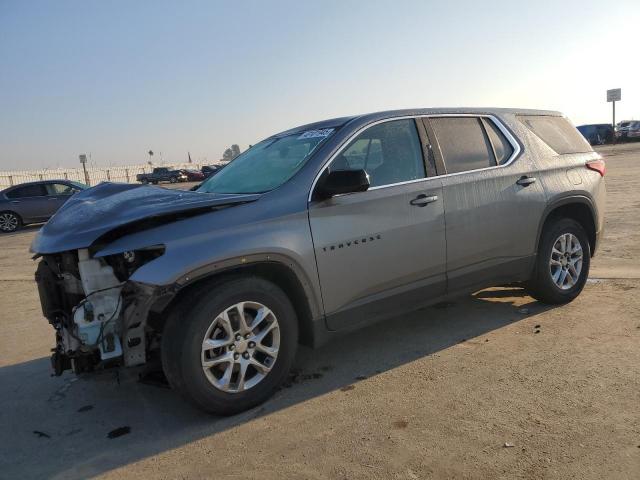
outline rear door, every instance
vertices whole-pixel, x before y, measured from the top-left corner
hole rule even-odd
[[[10,209],[16,212],[21,217],[24,222],[38,222],[46,219],[47,200],[45,188],[42,184],[26,184],[28,185],[19,186],[5,193],[10,202]]]
[[[435,150],[437,166],[441,174],[446,222],[448,289],[451,293],[498,282],[524,279],[529,274],[535,252],[538,225],[545,206],[545,195],[542,185],[536,178],[536,170],[531,158],[522,149],[513,136],[497,118],[489,116],[438,116],[425,119],[426,127],[438,144]]]
[[[429,144],[421,123],[418,130],[415,119],[410,118],[382,122],[367,128],[348,143],[331,162],[328,169],[365,169],[370,177],[371,186],[368,191],[336,196],[325,200],[310,200],[309,217],[328,328],[338,330],[392,316],[415,309],[429,300],[444,294],[446,284],[445,269],[445,231],[441,181],[427,174],[422,149]]]

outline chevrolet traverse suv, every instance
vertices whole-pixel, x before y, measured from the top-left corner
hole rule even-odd
[[[79,373],[110,367],[133,367],[159,361],[171,386],[201,409],[225,415],[251,408],[269,397],[287,376],[299,343],[316,347],[339,334],[412,311],[453,296],[511,282],[521,282],[536,299],[553,305],[571,301],[583,290],[602,227],[605,192],[603,160],[564,116],[557,112],[507,109],[419,109],[383,112],[324,121],[299,127],[272,136],[248,149],[194,191],[179,191],[150,186],[104,183],[73,196],[41,230],[30,247],[39,259],[36,275],[43,312],[55,329],[56,345],[51,364],[57,375],[70,368]]]

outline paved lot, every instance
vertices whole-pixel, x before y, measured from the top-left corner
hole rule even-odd
[[[166,388],[139,383],[129,375],[116,384],[113,371],[80,380],[68,373],[60,377],[49,377],[48,357],[53,338],[51,327],[42,319],[33,276],[35,266],[26,250],[38,227],[0,237],[0,284],[3,306],[0,315],[0,478],[84,478],[89,476],[171,478],[479,478],[515,478],[638,479],[640,467],[640,144],[602,148],[607,161],[608,210],[606,232],[584,293],[570,305],[552,308],[539,304],[515,287],[490,289],[352,334],[316,351],[301,350],[291,382],[263,406],[231,418],[210,417],[191,408]],[[110,440],[108,433],[125,426],[130,432]]]

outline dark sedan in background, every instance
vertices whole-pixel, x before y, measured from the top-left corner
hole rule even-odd
[[[199,170],[191,169],[181,169],[183,170],[179,170],[186,176],[186,181],[191,182],[199,182],[205,179],[206,178],[204,173]]]
[[[62,180],[48,180],[44,181],[26,183],[10,187],[0,192],[0,232],[7,233],[16,231],[22,226],[27,224],[45,222],[76,192],[89,188],[85,185],[77,182]]]

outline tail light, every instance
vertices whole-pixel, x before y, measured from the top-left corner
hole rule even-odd
[[[594,160],[586,162],[586,168],[597,172],[598,172],[603,178],[606,172],[606,165],[604,160],[600,159],[596,160]]]

